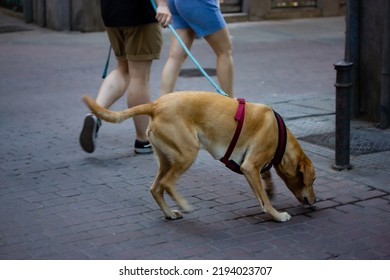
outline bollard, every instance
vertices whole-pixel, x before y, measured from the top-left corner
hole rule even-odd
[[[351,75],[353,63],[343,60],[341,60],[334,65],[337,72],[335,85],[336,89],[336,125],[335,132],[336,136],[335,145],[335,163],[332,168],[340,171],[353,168],[350,164],[350,129],[351,107],[351,94],[352,88]]]

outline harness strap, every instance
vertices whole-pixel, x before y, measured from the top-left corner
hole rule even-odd
[[[239,174],[243,174],[240,168],[240,165],[234,161],[229,159],[234,150],[241,132],[243,126],[245,115],[245,99],[241,98],[236,99],[239,103],[235,117],[237,124],[236,130],[227,150],[223,158],[220,159],[221,162],[225,164],[226,167]],[[273,158],[270,163],[265,166],[261,171],[261,173],[265,172],[269,170],[274,166],[280,164],[284,155],[287,144],[287,129],[282,117],[278,113],[274,111],[274,114],[277,121],[278,129],[278,142],[277,149]]]
[[[287,143],[287,130],[284,122],[282,118],[278,113],[274,111],[275,116],[277,120],[279,134],[277,151],[276,152],[273,161],[272,159],[272,164],[274,165],[278,165],[282,161],[283,155],[284,155]]]
[[[275,117],[277,121],[278,127],[278,136],[279,134],[278,141],[278,145],[274,157],[271,162],[264,167],[261,171],[261,173],[263,173],[270,170],[273,166],[280,164],[281,161],[285,152],[286,147],[287,143],[287,129],[282,117],[276,112],[274,110]]]
[[[245,115],[245,99],[241,98],[236,99],[239,103],[235,117],[235,119],[237,122],[237,126],[234,135],[226,152],[223,158],[220,159],[221,162],[225,164],[228,168],[237,173],[242,174],[241,169],[240,171],[240,166],[232,160],[229,160],[230,157],[235,147],[241,132],[243,126]]]

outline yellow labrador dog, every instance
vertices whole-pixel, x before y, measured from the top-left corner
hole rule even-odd
[[[101,107],[90,97],[84,95],[83,100],[96,116],[108,122],[118,123],[137,115],[149,115],[151,119],[148,129],[148,136],[159,162],[159,170],[150,190],[155,200],[168,219],[177,219],[183,217],[179,211],[170,209],[164,199],[163,195],[166,191],[184,211],[191,211],[192,207],[176,190],[175,184],[179,176],[183,174],[194,162],[200,149],[204,148],[216,159],[220,159],[224,156],[237,127],[237,122],[234,117],[237,112],[238,104],[237,100],[214,93],[185,91],[165,95],[153,102],[133,107],[119,112],[115,112]],[[230,157],[237,165],[251,187],[264,212],[269,213],[276,221],[287,221],[292,217],[286,212],[278,212],[271,204],[261,180],[260,171],[272,161],[278,146],[278,125],[272,108],[263,104],[256,104],[247,102],[245,106],[245,118],[240,135]],[[316,199],[313,187],[313,183],[315,179],[315,171],[311,161],[305,154],[293,134],[286,127],[286,134],[287,138],[284,153],[279,164],[275,166],[276,171],[290,190],[301,203],[308,204],[314,203]],[[265,184],[272,188],[272,182],[268,179]]]

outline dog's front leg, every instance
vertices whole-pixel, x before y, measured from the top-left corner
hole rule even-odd
[[[290,220],[291,216],[286,212],[278,212],[271,204],[269,200],[268,196],[263,187],[261,181],[259,169],[255,167],[244,162],[241,167],[241,169],[244,174],[246,178],[261,206],[264,212],[268,213],[277,221],[283,222]]]
[[[271,200],[275,192],[275,187],[272,179],[271,170],[270,172],[269,170],[262,173],[261,172],[261,177],[265,185],[265,189],[268,196]]]

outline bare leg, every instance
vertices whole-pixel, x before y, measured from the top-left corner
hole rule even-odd
[[[149,84],[152,61],[128,61],[128,65],[130,81],[127,89],[128,93],[127,104],[129,108],[137,105],[151,102],[150,95],[149,90],[150,92]],[[147,127],[149,123],[149,116],[144,115],[140,115],[133,118],[135,126],[137,139],[141,141],[147,141],[148,139],[146,132]]]
[[[99,105],[103,107],[108,108],[121,97],[122,97],[126,90],[128,86],[129,80],[128,65],[126,60],[117,61],[117,68],[110,72],[109,74],[103,82],[100,88],[96,101]]]
[[[167,61],[162,72],[161,81],[161,95],[173,92],[174,90],[177,79],[180,72],[181,67],[187,56],[184,50],[178,41],[174,36],[171,36],[171,44],[169,56]],[[177,29],[176,31],[187,47],[189,49],[190,49],[195,38],[195,33],[190,29]]]
[[[226,27],[212,34],[205,37],[206,40],[209,44],[215,53],[217,57],[216,67],[217,71],[218,80],[221,87],[230,97],[234,97],[233,86],[233,81],[234,73],[232,51],[232,44],[229,33],[227,27]]]
[[[150,73],[152,61],[118,61],[118,65],[107,77],[104,81],[97,96],[96,102],[100,105],[107,108],[109,107],[128,91],[127,105],[130,107],[150,102],[149,85]],[[141,141],[147,141],[148,139],[146,132],[147,126],[149,122],[149,116],[138,116],[133,118],[136,131],[136,138]]]

